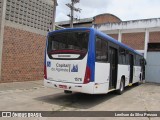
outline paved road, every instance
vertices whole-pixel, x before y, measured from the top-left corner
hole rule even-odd
[[[103,95],[90,95],[77,93],[69,94],[64,94],[62,90],[47,88],[43,86],[43,82],[41,81],[30,81],[32,82],[12,83],[6,83],[0,84],[0,110],[7,111],[15,111],[13,110],[20,111],[160,111],[160,84],[154,84],[146,83],[139,86],[134,86],[126,88],[124,94],[120,95],[116,95],[114,92]],[[138,119],[145,120],[159,120],[159,118],[140,118]],[[129,118],[119,118],[123,120],[126,119],[126,120]],[[78,118],[81,119],[91,119],[89,118]],[[56,118],[57,120],[62,119],[62,118]],[[98,118],[101,119],[102,120],[106,118]],[[131,118],[136,120],[138,118]],[[94,119],[92,120],[97,119],[97,118],[92,118]],[[48,118],[43,118],[46,119],[50,119]],[[113,118],[116,119],[120,119],[118,118]]]

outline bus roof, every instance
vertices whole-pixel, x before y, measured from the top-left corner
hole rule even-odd
[[[60,30],[52,31],[48,33],[48,37],[49,36],[55,33],[63,32],[68,31],[83,30],[83,31],[86,30],[94,31],[94,32],[102,37],[107,39],[107,40],[116,44],[119,45],[119,46],[124,48],[132,52],[141,56],[143,56],[143,55],[132,48],[124,44],[113,38],[108,35],[93,28],[89,28],[84,27],[80,28],[68,28]]]

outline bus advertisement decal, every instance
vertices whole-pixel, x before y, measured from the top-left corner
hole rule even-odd
[[[51,67],[51,61],[47,61],[47,67]]]
[[[63,72],[78,72],[78,64],[72,64],[74,65],[70,64],[62,64],[56,63],[56,66],[51,68],[52,71]],[[48,62],[47,65],[48,67]]]

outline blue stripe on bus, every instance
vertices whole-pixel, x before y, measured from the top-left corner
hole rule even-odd
[[[95,74],[95,51],[94,53],[95,49],[95,36],[94,38],[95,34],[94,36],[95,33],[93,29],[90,29],[90,37],[88,38],[90,38],[88,46],[89,46],[88,49],[89,47],[88,51],[88,55],[87,64],[89,67],[91,71],[91,81],[89,82],[94,82]]]

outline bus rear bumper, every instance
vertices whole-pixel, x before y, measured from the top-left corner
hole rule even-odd
[[[52,88],[62,89],[63,90],[67,90],[75,92],[79,92],[83,93],[94,94],[93,85],[94,87],[94,82],[91,82],[87,84],[80,84],[66,83],[58,82],[50,80],[48,80],[44,79],[44,86]]]

